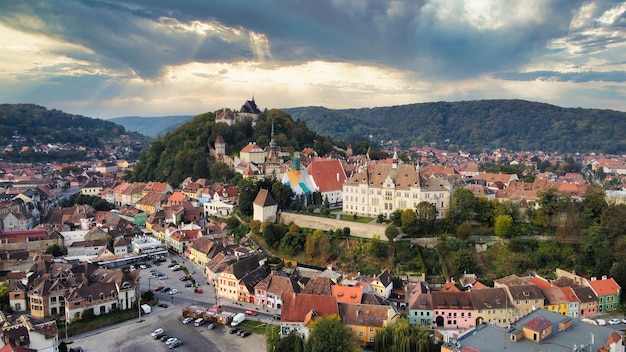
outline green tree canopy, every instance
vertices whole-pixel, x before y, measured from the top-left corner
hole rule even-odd
[[[512,227],[513,223],[513,218],[509,215],[500,215],[496,217],[495,224],[495,229],[494,229],[496,236],[504,238],[506,238],[510,235],[510,231]]]
[[[473,193],[469,190],[465,188],[456,188],[453,192],[451,196],[450,216],[457,221],[460,222],[466,221],[471,219],[474,217],[476,208],[476,198]]]
[[[408,318],[403,317],[398,319],[396,323],[385,327],[377,332],[374,341],[374,351],[379,352],[430,352],[432,344],[430,337],[430,333],[422,326],[414,324],[410,324]]]
[[[338,316],[334,315],[333,316],[321,317],[314,320],[311,324],[309,337],[305,344],[307,352],[359,352],[359,346],[355,338],[345,325],[343,324]]]

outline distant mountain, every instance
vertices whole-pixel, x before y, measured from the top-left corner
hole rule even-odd
[[[342,139],[347,143],[371,138],[375,142],[398,140],[404,147],[412,146],[435,145],[443,149],[480,150],[486,148],[506,148],[510,150],[535,150],[565,152],[591,152],[621,154],[626,153],[626,113],[610,110],[567,108],[541,103],[518,100],[480,100],[474,101],[425,103],[386,107],[335,110],[322,107],[304,107],[282,109],[295,120],[300,119],[317,132],[335,139]]]
[[[124,126],[129,131],[139,132],[144,135],[154,138],[161,136],[170,131],[174,130],[187,121],[191,120],[195,116],[189,115],[178,115],[174,116],[150,117],[128,116],[130,117],[117,117],[108,120]]]
[[[16,162],[63,161],[71,162],[100,156],[98,151],[109,150],[111,156],[130,159],[137,158],[140,151],[149,145],[149,138],[138,133],[132,132],[127,132],[123,126],[110,121],[69,114],[55,109],[50,110],[45,107],[33,104],[0,104],[0,149],[2,153],[0,157],[3,161]]]

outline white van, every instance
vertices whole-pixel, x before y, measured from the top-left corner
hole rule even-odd
[[[606,325],[606,321],[603,319],[597,319],[596,321],[598,326],[604,326]]]
[[[205,320],[203,318],[199,318],[195,320],[194,323],[195,326],[200,326],[204,324]]]

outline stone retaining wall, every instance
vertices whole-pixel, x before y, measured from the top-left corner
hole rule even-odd
[[[381,240],[386,240],[384,232],[387,224],[365,223],[327,218],[307,215],[303,214],[287,213],[279,213],[279,221],[285,224],[292,222],[303,228],[312,228],[326,231],[340,229],[348,226],[351,230],[351,236],[371,239],[376,235],[380,237]]]

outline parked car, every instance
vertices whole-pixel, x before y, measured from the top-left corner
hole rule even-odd
[[[194,292],[199,294],[203,293],[203,291],[200,287],[196,287],[198,288],[195,288]]]
[[[274,314],[273,316],[274,320],[281,320],[281,314]]]
[[[154,336],[155,339],[160,339],[164,336],[167,335],[163,332],[160,333]]]
[[[600,326],[604,326],[606,325],[606,321],[602,319],[597,319],[596,321],[599,327]]]
[[[189,279],[190,278],[186,275],[184,275],[180,277],[179,280],[182,281],[188,281]]]
[[[171,337],[169,338],[164,342],[167,344],[168,344],[178,339],[174,337]]]
[[[153,337],[159,334],[159,333],[163,333],[165,331],[161,328],[159,328],[155,330],[151,333],[151,337],[152,335]]]
[[[185,285],[185,287],[191,287],[194,285],[190,282],[187,282]]]
[[[164,342],[168,340],[170,337],[171,339],[171,337],[167,335],[163,335],[160,339],[163,343]]]
[[[248,337],[247,336],[251,335],[251,332],[249,331],[244,331],[239,334],[242,338]]]
[[[619,319],[610,319],[608,323],[610,324],[608,325],[616,325],[621,323],[621,320]]]
[[[158,279],[161,280],[165,280],[169,279],[169,277],[165,275],[162,275],[161,277],[160,275]]]
[[[147,266],[145,264],[141,264],[139,267],[142,269],[147,269]]]
[[[157,292],[162,291],[165,287],[163,286],[159,286],[153,289],[155,290],[152,291]]]
[[[230,328],[229,331],[230,334],[235,334],[241,330],[241,329],[234,327],[232,328]]]
[[[193,321],[194,321],[194,319],[190,317],[185,317],[187,318],[183,319],[182,323],[185,324],[187,324]]]
[[[626,324],[626,318],[624,318],[620,321],[622,321],[622,323]]]
[[[176,339],[169,343],[168,344],[168,348],[171,349],[178,347],[182,345],[182,341],[178,339]]]
[[[246,310],[245,313],[246,315],[255,316],[258,314],[256,311],[250,310]]]
[[[158,306],[162,308],[168,308],[168,304],[164,303],[159,303]]]
[[[174,295],[178,293],[178,291],[175,287],[174,289],[171,289],[168,294],[170,295]]]
[[[148,279],[154,279],[158,278],[154,275],[152,274],[148,276]]]
[[[169,287],[164,287],[161,291],[161,292],[165,292],[164,293],[169,291],[172,289]]]
[[[210,330],[212,330],[216,328],[217,326],[217,324],[213,323],[209,323],[211,324],[208,324],[207,328]]]
[[[84,351],[82,347],[78,346],[76,347],[71,348],[70,347],[69,352],[82,352]]]
[[[171,268],[177,265],[177,264],[172,263],[168,265],[168,268]]]

